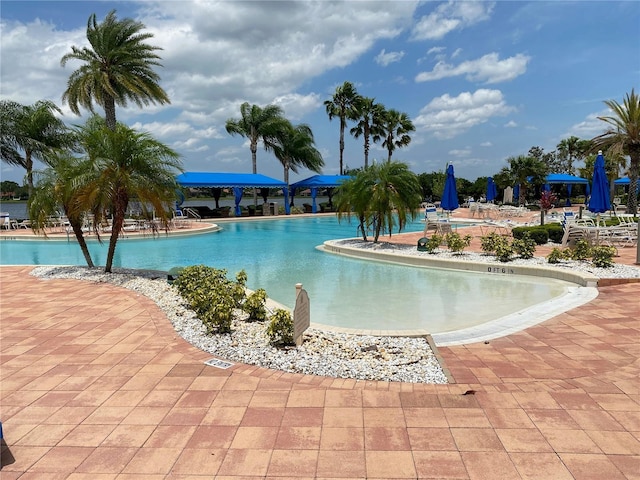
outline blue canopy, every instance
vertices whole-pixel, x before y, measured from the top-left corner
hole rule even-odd
[[[301,180],[290,185],[292,198],[296,189],[301,189],[310,188],[312,197],[312,213],[317,213],[316,197],[318,188],[334,188],[339,186],[346,181],[351,179],[353,177],[346,175],[314,175],[314,176]]]
[[[453,165],[450,164],[447,168],[446,175],[445,184],[443,194],[440,205],[442,209],[448,211],[452,211],[458,208],[459,204],[456,183]]]
[[[603,213],[609,210],[611,206],[609,191],[609,184],[605,170],[605,162],[604,157],[601,151],[599,151],[595,163],[591,191],[591,195],[588,204],[588,210],[595,213]]]
[[[616,185],[628,185],[630,184],[630,180],[629,177],[623,177],[615,180],[614,183]]]
[[[497,188],[494,181],[492,177],[488,177],[487,181],[486,198],[487,201],[490,202],[496,199],[497,195]]]
[[[281,188],[287,186],[285,182],[259,174],[233,173],[203,172],[184,172],[176,177],[177,182],[182,186],[187,187],[225,187],[229,188],[236,187],[259,188]]]
[[[545,183],[552,184],[588,184],[588,180],[584,178],[579,177],[567,174],[559,174],[549,174],[545,179]]]
[[[314,175],[314,176],[301,180],[290,185],[293,189],[304,188],[328,188],[337,187],[353,177],[346,175]]]

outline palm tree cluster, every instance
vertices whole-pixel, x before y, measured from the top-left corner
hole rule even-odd
[[[312,129],[306,124],[293,125],[285,116],[282,109],[275,105],[269,105],[262,107],[245,102],[240,107],[240,118],[226,120],[226,131],[232,135],[239,135],[249,140],[252,162],[253,174],[257,173],[257,156],[258,142],[262,141],[265,150],[272,152],[282,165],[284,170],[284,182],[289,184],[289,171],[297,173],[300,166],[319,173],[324,165],[323,157],[316,147]],[[254,203],[257,197],[254,193]]]
[[[407,223],[409,218],[414,219],[419,211],[422,200],[421,188],[417,176],[409,170],[408,165],[401,162],[390,161],[374,164],[363,170],[339,187],[336,196],[336,204],[338,219],[346,218],[351,219],[352,215],[358,218],[358,230],[361,234],[364,241],[367,241],[367,232],[371,231],[374,238],[374,243],[378,242],[380,234],[387,233],[391,234],[393,227],[397,225],[400,232]]]
[[[63,98],[74,113],[80,114],[80,106],[92,112],[94,103],[104,107],[105,119],[93,115],[84,125],[71,130],[56,116],[61,110],[51,102],[41,101],[31,107],[4,100],[0,105],[2,161],[25,167],[30,191],[28,210],[34,231],[43,231],[50,216],[62,209],[79,243],[88,266],[94,266],[84,236],[85,216],[93,217],[93,228],[99,239],[99,226],[109,213],[113,216],[105,272],[111,271],[117,243],[131,199],[139,201],[143,209],[150,209],[166,229],[172,214],[170,204],[175,198],[177,186],[175,175],[182,169],[178,154],[146,133],[138,132],[116,121],[115,106],[134,102],[140,107],[153,103],[169,103],[169,98],[159,84],[159,77],[152,68],[159,65],[155,47],[145,43],[153,34],[142,32],[144,25],[127,18],[119,20],[112,10],[100,24],[93,14],[89,19],[86,32],[91,48],[72,47],[72,51],[60,60],[63,66],[70,60],[78,60],[83,63],[71,75]],[[42,160],[49,168],[37,173],[39,180],[35,185],[32,178],[33,159]]]
[[[359,94],[351,82],[347,81],[337,87],[332,97],[324,102],[325,108],[330,120],[337,117],[340,121],[339,160],[339,171],[342,176],[344,172],[344,132],[347,127],[347,121],[354,121],[358,123],[349,131],[356,138],[363,137],[364,147],[364,168],[367,169],[371,142],[376,143],[382,141],[382,147],[386,148],[388,153],[387,159],[390,163],[394,149],[406,146],[411,142],[410,133],[416,130],[408,114],[392,109],[386,109],[383,104],[376,103],[374,98],[365,97]]]

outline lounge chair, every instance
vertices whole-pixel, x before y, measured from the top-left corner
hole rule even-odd
[[[427,235],[428,231],[433,230],[439,234],[444,234],[449,233],[452,231],[450,222],[448,218],[441,216],[438,212],[437,207],[433,204],[428,204],[425,208],[425,220],[424,235]]]

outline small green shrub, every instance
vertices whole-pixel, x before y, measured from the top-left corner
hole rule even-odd
[[[523,259],[528,259],[533,258],[535,251],[536,247],[536,243],[531,237],[529,232],[525,232],[523,238],[519,239],[514,239],[512,243],[513,250]]]
[[[584,239],[580,239],[575,242],[575,246],[571,250],[571,259],[578,261],[583,261],[587,259],[591,256],[591,247],[588,242]]]
[[[594,266],[602,268],[609,268],[614,265],[613,258],[616,253],[615,247],[611,246],[597,246],[592,248],[591,252],[592,254],[592,262]]]
[[[561,224],[557,223],[551,223],[546,225],[545,225],[548,236],[550,241],[554,243],[558,243],[558,244],[562,243],[562,239],[564,234],[564,230]]]
[[[425,245],[426,251],[429,253],[433,253],[439,248],[445,238],[442,235],[434,234],[430,237],[429,237],[427,242]]]
[[[267,292],[263,289],[259,289],[247,296],[242,308],[248,314],[250,320],[259,321],[264,321],[267,315],[266,304]]]
[[[286,346],[294,344],[294,329],[293,320],[290,312],[282,309],[276,309],[274,313],[271,315],[268,327],[266,332],[271,344],[275,346]]]
[[[496,245],[495,254],[498,260],[502,262],[509,262],[514,252],[513,246],[506,240]]]
[[[500,235],[495,232],[492,232],[485,236],[482,236],[480,240],[481,242],[481,248],[484,253],[490,254],[496,251],[496,247],[502,238]]]
[[[456,232],[452,232],[447,234],[445,238],[447,245],[449,249],[452,253],[462,253],[464,249],[469,246],[472,238],[471,234],[463,237]]]
[[[554,247],[551,252],[546,256],[548,263],[555,264],[559,263],[564,260],[570,257],[570,251],[555,247]]]

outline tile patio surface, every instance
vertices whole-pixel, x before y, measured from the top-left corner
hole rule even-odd
[[[202,363],[211,357],[182,340],[156,305],[145,297],[119,287],[71,280],[40,280],[29,275],[30,267],[1,267],[0,272],[0,412],[4,433],[1,479],[220,479],[307,478],[552,479],[640,479],[640,282],[600,287],[600,295],[592,302],[525,331],[489,342],[438,349],[454,380],[446,386],[347,380],[292,374],[239,364],[225,371]]]

